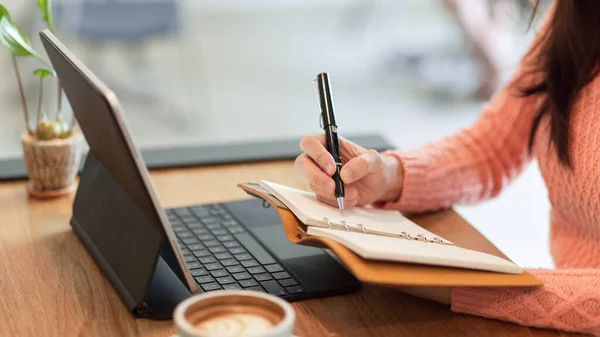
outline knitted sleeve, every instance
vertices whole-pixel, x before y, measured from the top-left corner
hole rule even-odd
[[[403,186],[399,199],[392,202],[374,205],[382,208],[416,212],[433,211],[450,207],[455,204],[464,204],[478,202],[495,196],[514,178],[518,175],[531,160],[529,141],[533,124],[540,102],[540,97],[535,95],[524,97],[521,93],[522,89],[538,82],[541,78],[535,67],[539,52],[539,41],[545,37],[545,25],[538,33],[526,55],[506,86],[494,96],[474,125],[453,135],[428,144],[421,148],[405,152],[390,151],[385,154],[397,157],[404,170]]]
[[[561,270],[530,270],[530,272],[544,282],[544,286],[537,288],[456,288],[452,290],[452,307],[453,311],[508,321],[527,326],[558,329],[563,331],[600,334],[600,269],[563,269]]]

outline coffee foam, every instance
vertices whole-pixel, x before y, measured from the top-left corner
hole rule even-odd
[[[212,317],[198,323],[195,327],[196,331],[201,334],[228,337],[242,337],[255,336],[269,332],[275,325],[265,317],[249,313],[239,313],[237,314],[225,314],[220,316]]]
[[[186,310],[185,317],[188,322],[193,325],[197,333],[208,336],[239,337],[245,337],[261,335],[270,331],[283,320],[285,313],[282,308],[271,302],[263,299],[250,298],[239,296],[224,296],[221,298],[214,298],[199,302],[192,305]]]

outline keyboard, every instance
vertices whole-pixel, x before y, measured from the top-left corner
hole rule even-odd
[[[199,286],[199,292],[208,292],[222,289],[227,290],[250,290],[264,292],[283,297],[304,293],[306,291],[289,272],[280,264],[262,246],[225,208],[217,204],[178,208],[165,210],[173,231],[177,237],[179,246],[192,275]]]

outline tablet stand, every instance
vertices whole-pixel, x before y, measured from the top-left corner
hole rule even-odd
[[[177,270],[175,257],[160,225],[148,219],[128,193],[120,185],[90,150],[86,159],[73,205],[73,215],[70,222],[75,233],[83,243],[129,310],[137,317],[143,317],[153,319],[170,319],[176,305],[191,295],[182,279],[183,275],[177,275]]]

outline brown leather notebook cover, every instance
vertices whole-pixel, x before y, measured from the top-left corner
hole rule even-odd
[[[519,275],[455,268],[395,262],[368,260],[361,257],[342,245],[329,239],[306,235],[307,226],[300,222],[292,212],[278,199],[257,184],[247,183],[249,184],[238,184],[239,187],[252,196],[262,199],[276,209],[282,221],[286,235],[289,241],[296,244],[328,249],[335,254],[354,276],[362,282],[387,286],[521,286],[542,286],[542,282],[529,273],[525,272]]]

